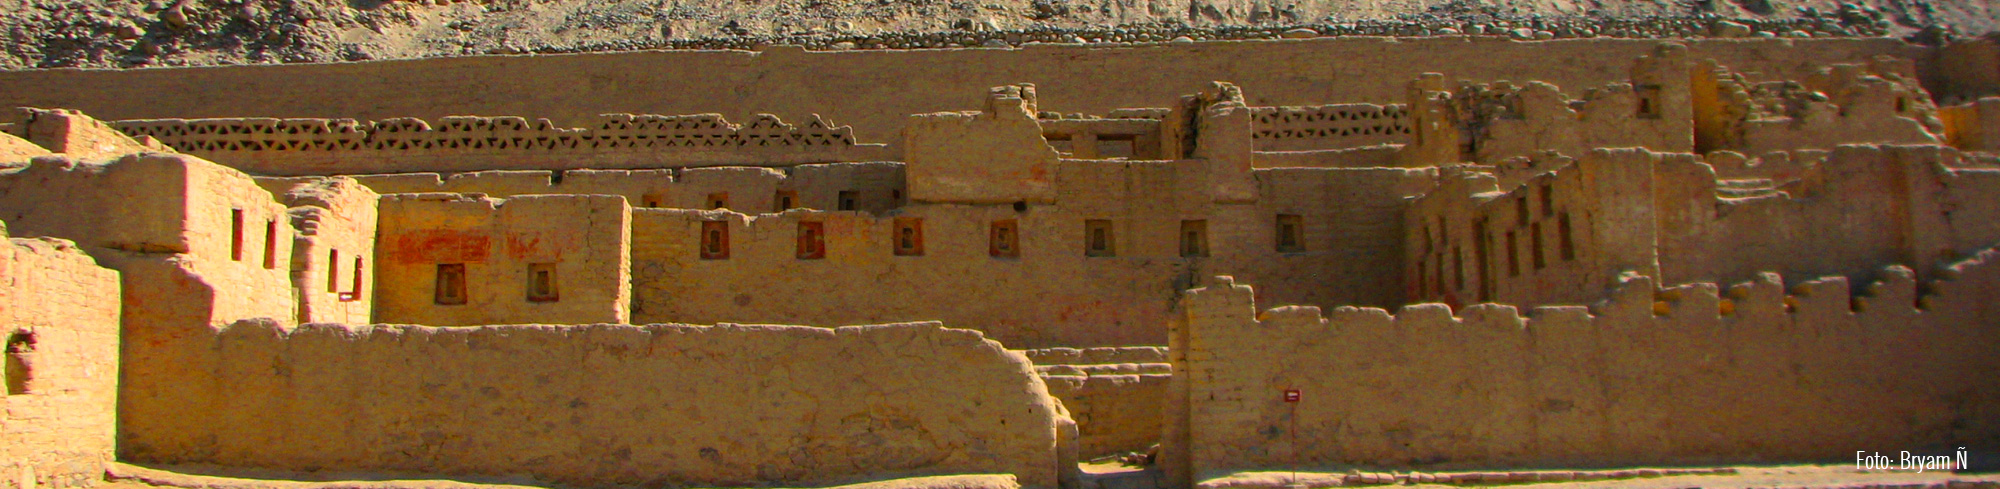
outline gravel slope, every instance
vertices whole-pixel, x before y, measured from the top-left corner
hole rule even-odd
[[[1416,35],[1471,30],[1517,35],[1659,37],[1713,33],[1720,18],[1736,19],[1754,29],[1730,34],[1888,35],[1939,38],[2000,30],[2000,0],[1708,0],[491,0],[485,2],[444,0],[0,0],[0,28],[8,37],[0,68],[197,65],[389,59],[518,52],[562,52],[676,47],[741,48],[763,43],[807,44],[823,48],[944,47],[953,44],[1047,40],[1168,40],[1184,35],[1195,38],[1265,37],[1303,25],[1331,33]],[[1602,27],[1609,21],[1626,27]]]

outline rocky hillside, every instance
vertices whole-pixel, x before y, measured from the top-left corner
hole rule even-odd
[[[1933,42],[1952,36],[1985,33],[2000,29],[2000,0],[1568,0],[489,0],[0,0],[0,28],[8,37],[0,68],[196,65],[390,59],[474,54],[672,48],[750,48],[762,44],[801,44],[820,49],[849,49],[1016,45],[1029,42],[1152,42],[1197,39],[1322,35],[1393,35],[1492,34],[1525,38],[1616,37],[1892,35]]]

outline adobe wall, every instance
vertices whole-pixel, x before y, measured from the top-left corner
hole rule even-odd
[[[1654,168],[1664,160],[1693,159],[1693,155],[1653,153],[1643,149],[1599,149],[1575,159],[1555,158],[1548,164],[1568,164],[1526,177],[1481,167],[1455,167],[1443,169],[1437,189],[1414,202],[1407,213],[1406,258],[1403,283],[1408,295],[1416,300],[1437,301],[1455,306],[1483,302],[1537,304],[1590,302],[1601,296],[1621,272],[1631,271],[1654,277],[1659,273],[1655,207],[1681,204],[1664,198],[1656,205]],[[1500,187],[1499,178],[1507,177],[1513,187]]]
[[[378,322],[452,326],[499,324],[524,320],[555,324],[582,324],[626,321],[631,285],[629,273],[631,218],[623,197],[602,195],[531,195],[499,200],[475,195],[434,193],[430,194],[389,194],[380,199],[377,246],[381,263],[376,270],[375,318]],[[441,265],[461,265],[461,296],[456,303],[447,299],[440,283],[447,273]],[[549,296],[537,298],[532,284],[537,266],[548,266]]]
[[[1951,267],[1947,281],[1927,285],[1923,297],[1909,269],[1894,267],[1854,297],[1845,278],[1810,281],[1788,291],[1775,273],[1727,289],[1701,283],[1655,292],[1651,280],[1635,276],[1609,300],[1593,307],[1542,307],[1521,317],[1513,306],[1483,304],[1461,310],[1456,318],[1445,305],[1414,304],[1393,315],[1377,308],[1282,307],[1258,313],[1251,289],[1224,277],[1188,294],[1177,322],[1175,431],[1167,461],[1181,464],[1182,483],[1238,470],[1281,470],[1289,466],[1318,467],[1349,464],[1373,467],[1443,469],[1533,466],[1560,467],[1679,464],[1722,464],[1844,460],[1858,447],[1906,447],[1914,451],[2000,443],[2000,384],[1977,374],[1999,366],[1990,351],[2000,338],[1991,292],[2000,286],[2000,254],[1990,250]],[[1283,402],[1286,388],[1303,391],[1298,403]]]
[[[17,235],[54,237],[71,240],[112,268],[120,268],[114,255],[125,253],[165,259],[184,254],[184,264],[211,284],[233,291],[217,299],[218,312],[229,321],[246,317],[292,317],[294,305],[289,278],[294,233],[286,207],[244,173],[190,156],[160,153],[139,153],[104,162],[85,162],[58,156],[35,158],[28,167],[0,173],[0,213]]]
[[[26,488],[88,487],[97,483],[113,457],[119,369],[119,303],[104,299],[119,295],[118,273],[101,267],[67,241],[43,238],[15,238],[0,250],[0,313],[0,341],[6,341],[0,370],[0,409],[0,486]]]
[[[626,486],[675,487],[812,486],[895,476],[982,473],[1012,474],[1026,487],[1055,488],[1059,463],[1057,432],[1067,419],[1023,357],[974,332],[925,323],[824,328],[759,325],[517,325],[446,328],[413,326],[312,324],[290,329],[250,320],[203,338],[215,368],[189,387],[231,392],[200,413],[195,428],[165,441],[159,460],[284,470],[389,471],[455,476],[532,476],[543,483],[587,487]]]
[[[1253,95],[1253,106],[1401,102],[1405,81],[1427,71],[1445,71],[1452,79],[1542,81],[1565,87],[1588,87],[1626,80],[1628,61],[1653,49],[1658,40],[1588,39],[1519,42],[1490,37],[1438,37],[1407,39],[1359,37],[1116,46],[1032,45],[1020,49],[882,50],[811,52],[779,46],[761,51],[659,51],[563,55],[496,56],[327,64],[121,70],[29,70],[0,73],[0,106],[73,107],[107,120],[216,117],[438,118],[464,114],[544,116],[563,126],[578,126],[602,113],[721,114],[741,121],[756,113],[773,113],[790,120],[814,113],[853,127],[857,141],[896,141],[910,114],[977,107],[986,88],[1024,81],[1041,86],[1046,111],[1099,114],[1123,107],[1161,107],[1220,78],[1236,82]],[[1780,79],[1800,79],[1815,66],[1862,61],[1884,54],[1919,60],[1926,76],[1946,74],[1932,66],[1931,49],[1883,39],[1688,40],[1690,59],[1717,58],[1722,64]],[[1146,83],[1110,83],[1142,76]],[[678,89],[658,90],[664,82]]]
[[[297,323],[322,322],[367,323],[373,318],[373,306],[378,194],[352,179],[341,177],[274,178],[262,177],[256,181],[289,206],[290,225],[296,232],[291,263],[292,284],[298,303]]]
[[[1403,200],[1430,185],[1431,173],[1397,169],[1281,169],[1254,172],[1262,200],[1246,204],[1216,204],[1209,196],[1202,161],[1138,162],[1063,160],[1057,205],[914,204],[885,214],[797,209],[779,214],[743,215],[735,212],[634,208],[631,238],[634,322],[707,322],[731,320],[829,325],[937,319],[977,330],[1013,347],[1161,345],[1173,291],[1202,274],[1223,271],[1292,286],[1259,300],[1271,304],[1396,304],[1402,297],[1392,278],[1400,275]],[[897,255],[892,240],[897,220],[921,219],[922,255]],[[799,259],[799,222],[823,223],[825,259]],[[994,257],[990,234],[994,221],[1017,223],[1019,257]],[[1112,256],[1086,256],[1086,220],[1109,220]],[[1300,216],[1302,248],[1280,252],[1276,243],[1277,214]],[[721,221],[727,229],[726,258],[702,258],[703,224]],[[1205,222],[1206,256],[1182,256],[1182,220]]]
[[[8,223],[16,235],[41,235],[73,240],[99,263],[119,271],[121,280],[118,427],[120,459],[145,460],[159,452],[155,440],[182,432],[188,418],[199,416],[218,395],[189,387],[188,380],[211,372],[206,346],[189,341],[243,318],[268,318],[290,325],[297,315],[290,273],[295,236],[285,206],[243,173],[185,155],[148,153],[125,156],[103,164],[79,162],[60,157],[37,158],[30,166],[0,174],[0,215],[15,219]],[[92,295],[100,303],[108,296]]]

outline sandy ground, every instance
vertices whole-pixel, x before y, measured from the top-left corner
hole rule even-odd
[[[1670,476],[1560,483],[1506,484],[1510,487],[1599,489],[1610,488],[1656,489],[1703,488],[1717,489],[1754,488],[1835,488],[1848,489],[1891,486],[1934,487],[1972,486],[1971,481],[1986,487],[2000,486],[2000,473],[1956,473],[1945,471],[1862,471],[1850,466],[1791,465],[1733,467],[1735,474]],[[292,480],[251,472],[237,472],[254,478],[209,476],[120,464],[111,471],[114,480],[98,486],[102,489],[157,489],[164,487],[199,489],[521,489],[544,487],[531,483],[473,483],[456,481],[370,477],[342,480],[338,477],[325,477],[312,481]],[[842,486],[837,489],[1020,489],[1010,476],[1002,475],[969,475],[896,479]],[[1084,466],[1093,485],[1109,489],[1149,489],[1155,473],[1109,464]],[[1206,481],[1204,487],[1282,488],[1291,482],[1291,472],[1254,472]],[[1342,474],[1300,472],[1301,481],[1338,480]],[[1418,484],[1422,487],[1466,487],[1446,485]],[[1327,487],[1335,484],[1309,484],[1305,487]]]

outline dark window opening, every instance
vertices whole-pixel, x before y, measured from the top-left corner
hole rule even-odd
[[[1528,223],[1530,214],[1528,199],[1525,189],[1521,195],[1516,198],[1516,226],[1524,226]]]
[[[33,354],[37,346],[37,336],[31,331],[17,331],[8,337],[5,350],[7,356],[4,369],[7,395],[24,395],[30,393],[30,386],[34,376]]]
[[[1304,228],[1301,215],[1277,215],[1276,226],[1276,247],[1278,252],[1297,252],[1305,250],[1304,241]]]
[[[1510,277],[1518,277],[1520,274],[1520,269],[1519,252],[1516,234],[1513,230],[1505,233],[1505,240],[1507,251],[1508,273]]]
[[[339,286],[339,276],[338,265],[340,258],[340,252],[336,249],[329,250],[329,256],[325,273],[327,279],[326,286],[328,293],[337,293]]]
[[[1110,220],[1086,220],[1085,224],[1086,230],[1086,244],[1085,255],[1092,257],[1108,257],[1115,256],[1115,238]]]
[[[1429,295],[1429,290],[1427,286],[1429,282],[1429,275],[1427,269],[1428,258],[1420,258],[1417,263],[1417,277],[1416,279],[1418,291],[1417,295],[1420,297]]]
[[[923,254],[923,244],[922,221],[918,218],[897,218],[894,222],[895,228],[894,233],[894,254],[901,256],[919,256]]]
[[[1451,252],[1453,271],[1453,289],[1462,292],[1465,288],[1465,275],[1464,270],[1463,255],[1458,247],[1452,247]]]
[[[461,305],[467,303],[466,276],[466,269],[464,264],[438,264],[436,273],[434,297],[434,302],[439,305]]]
[[[244,228],[245,224],[244,211],[241,209],[232,209],[231,214],[231,259],[235,261],[243,261],[243,240],[245,232]]]
[[[901,204],[903,197],[903,192],[899,189],[892,189],[891,192],[892,201],[896,204]]]
[[[558,302],[559,298],[556,265],[552,263],[533,263],[528,265],[528,272],[527,301],[532,302]]]
[[[1571,225],[1569,214],[1565,212],[1559,215],[1558,220],[1559,248],[1560,257],[1566,261],[1575,260],[1575,254]]]
[[[721,193],[713,193],[708,195],[705,203],[706,209],[724,209],[729,207],[728,202],[728,193],[723,192]]]
[[[838,192],[837,210],[848,211],[857,210],[857,205],[858,191],[842,191]]]
[[[995,221],[990,225],[989,248],[989,254],[994,257],[1016,257],[1020,256],[1018,237],[1018,221],[1009,219]]]
[[[727,221],[703,221],[701,229],[701,243],[700,257],[707,260],[722,259],[727,259],[730,253],[729,238],[729,229]]]
[[[364,259],[359,256],[353,258],[351,291],[343,296],[341,300],[348,301],[358,301],[362,295],[363,288],[364,268]]]
[[[1638,100],[1636,114],[1638,118],[1651,119],[1658,119],[1662,117],[1660,104],[1661,86],[1657,85],[1640,85],[1635,88]]]
[[[797,207],[796,203],[797,199],[797,192],[793,191],[778,191],[774,198],[774,211],[781,212]]]
[[[1475,222],[1474,239],[1474,246],[1475,266],[1478,283],[1478,297],[1480,301],[1492,301],[1494,276],[1490,256],[1493,237],[1488,231],[1487,221],[1483,218]]]
[[[1542,216],[1546,217],[1554,214],[1554,199],[1552,181],[1544,180],[1540,185],[1540,200]]]
[[[1443,254],[1441,251],[1431,255],[1433,272],[1433,290],[1438,293],[1443,293],[1447,290],[1445,280],[1445,268],[1443,258]]]
[[[1539,270],[1545,268],[1546,262],[1543,250],[1543,241],[1540,223],[1533,223],[1530,229],[1531,257],[1534,270]]]
[[[796,255],[798,259],[821,259],[825,257],[826,251],[824,241],[824,223],[815,221],[803,221],[798,223],[797,234]]]
[[[277,221],[273,220],[267,222],[264,246],[264,256],[263,267],[267,269],[275,269],[277,264],[277,258],[278,236],[279,229]]]
[[[1180,230],[1180,254],[1184,257],[1203,257],[1209,254],[1206,232],[1206,220],[1182,220]]]

